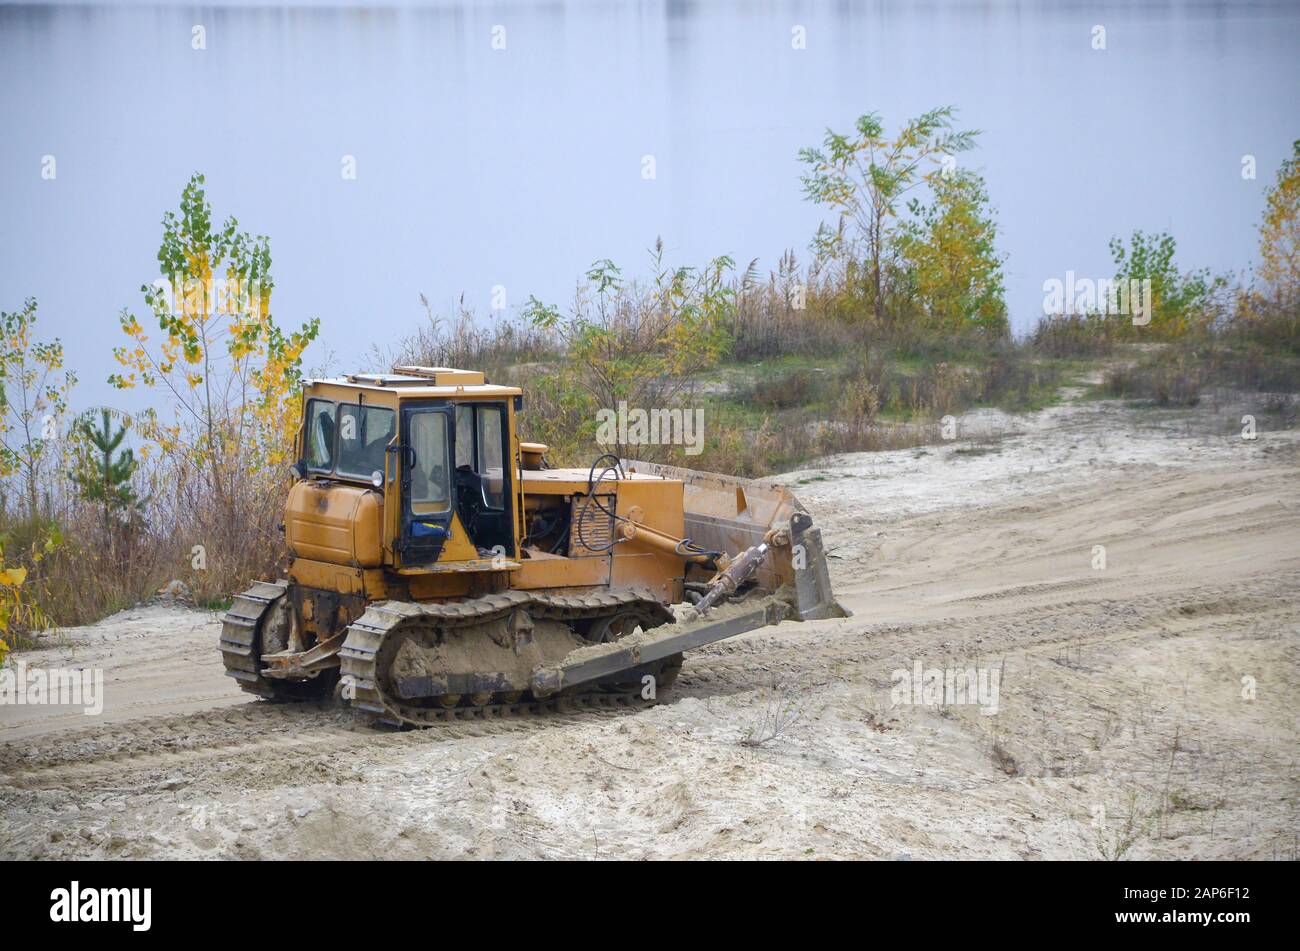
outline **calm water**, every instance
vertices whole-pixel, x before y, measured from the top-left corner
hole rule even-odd
[[[981,148],[966,160],[985,172],[1001,223],[1014,325],[1021,331],[1036,319],[1047,278],[1110,273],[1107,239],[1135,228],[1173,230],[1184,264],[1239,270],[1252,261],[1264,186],[1300,131],[1300,5],[1292,3],[764,3],[554,3],[321,6],[0,5],[0,308],[15,309],[27,294],[39,297],[44,327],[63,336],[83,381],[78,404],[112,398],[105,384],[121,306],[143,311],[137,287],[155,276],[159,221],[193,170],[204,170],[216,211],[273,238],[279,319],[322,318],[325,345],[341,354],[389,342],[420,319],[419,291],[445,309],[460,295],[486,314],[493,285],[504,285],[511,310],[533,295],[562,301],[593,259],[608,257],[639,271],[656,234],[663,236],[674,262],[697,262],[720,252],[769,266],[790,246],[803,256],[820,213],[800,199],[797,151],[867,110],[880,110],[892,124],[937,104],[955,103],[965,124],[984,130]],[[1258,157],[1259,179],[1241,179],[1244,154]],[[57,179],[41,180],[43,155],[57,159]],[[1107,50],[1092,50],[1092,27],[1105,26]],[[195,24],[206,27],[206,50],[190,48]],[[493,26],[505,26],[506,50],[492,50]],[[790,48],[795,25],[806,28],[806,50]],[[657,178],[642,179],[644,155],[655,157]],[[356,181],[340,175],[347,155],[356,157]]]

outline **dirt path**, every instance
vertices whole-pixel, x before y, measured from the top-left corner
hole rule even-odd
[[[160,714],[202,710],[244,702],[244,698],[223,673],[220,662],[214,664],[214,649],[220,629],[219,613],[195,611],[160,604],[132,608],[91,627],[75,629],[55,636],[58,647],[22,655],[18,659],[48,667],[95,668],[104,670],[103,711],[93,721],[78,707],[0,705],[0,743],[35,737],[42,734]]]
[[[915,451],[844,457],[789,477],[834,546],[833,576],[851,619],[770,628],[691,654],[677,688],[654,708],[469,724],[409,733],[377,732],[337,709],[246,703],[220,673],[213,616],[169,608],[146,608],[67,635],[67,646],[25,656],[29,662],[104,666],[107,697],[103,716],[0,705],[0,856],[401,857],[1101,857],[1295,857],[1300,608],[1300,452],[1294,432],[1267,432],[1247,442],[1213,414],[1158,415],[1082,403],[1015,420],[986,413],[964,421],[967,437],[979,426],[1003,433]],[[995,714],[976,704],[898,702],[896,673],[919,664],[999,675]]]

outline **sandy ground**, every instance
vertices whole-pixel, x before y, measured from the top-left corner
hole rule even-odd
[[[958,441],[923,449],[840,457],[787,477],[825,531],[837,592],[854,618],[773,627],[690,654],[678,685],[654,707],[463,724],[413,732],[376,731],[339,708],[247,702],[220,672],[215,615],[155,605],[59,635],[60,646],[22,656],[27,663],[104,668],[106,709],[96,718],[63,708],[0,706],[0,857],[443,858],[541,857],[1026,858],[1296,858],[1298,631],[1300,624],[1300,440],[1261,415],[1256,440],[1240,438],[1240,407],[1226,404],[1178,414],[1078,402],[1016,419],[988,412],[963,419]],[[997,709],[894,689],[917,665],[998,674]]]

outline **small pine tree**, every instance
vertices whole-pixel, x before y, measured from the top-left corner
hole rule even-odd
[[[97,429],[89,419],[83,419],[76,425],[76,432],[83,442],[78,465],[70,474],[81,498],[102,507],[106,529],[115,514],[125,515],[129,519],[135,518],[142,503],[130,483],[138,464],[130,448],[119,450],[126,434],[126,425],[120,425],[114,430],[109,409],[100,409],[101,425]]]

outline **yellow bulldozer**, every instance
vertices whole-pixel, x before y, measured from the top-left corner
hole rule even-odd
[[[244,690],[271,701],[336,697],[392,725],[423,726],[450,719],[536,712],[549,706],[639,702],[672,685],[687,650],[779,621],[844,616],[831,591],[820,533],[788,490],[780,486],[603,455],[587,469],[550,468],[543,445],[519,441],[515,422],[525,394],[517,387],[490,384],[481,372],[404,365],[386,373],[307,381],[283,528],[290,557],[287,580],[258,583],[237,597],[224,619],[220,648],[227,672]]]

